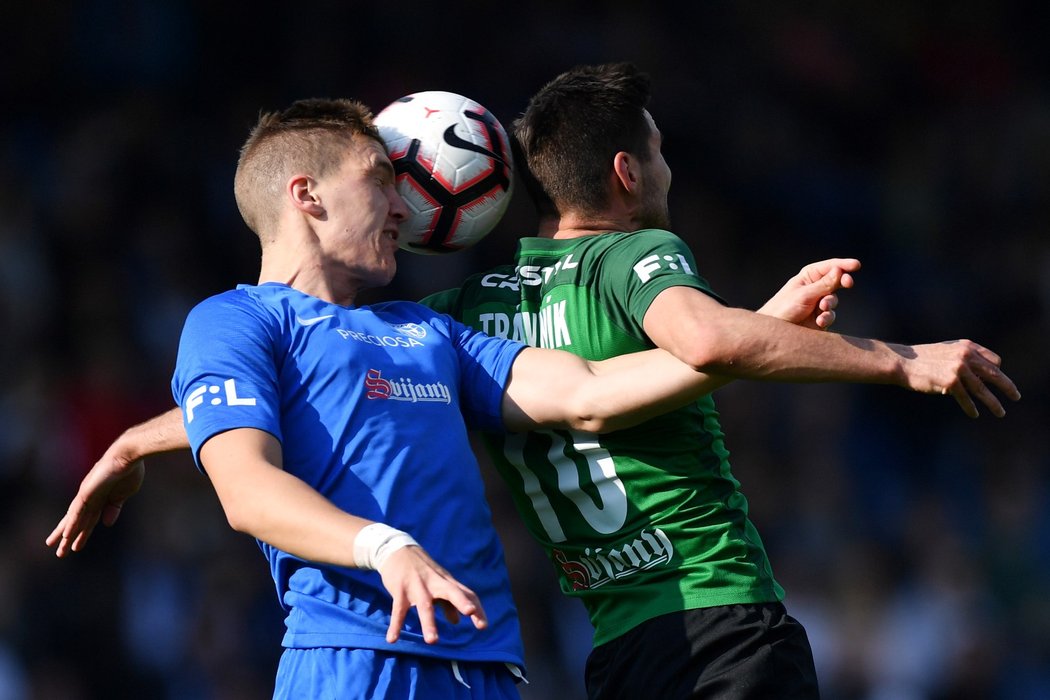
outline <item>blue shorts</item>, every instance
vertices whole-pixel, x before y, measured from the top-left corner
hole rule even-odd
[[[521,700],[516,687],[518,678],[508,665],[500,662],[458,662],[427,657],[390,653],[369,649],[317,648],[301,649],[289,648],[284,650],[278,668],[273,700],[396,700]]]

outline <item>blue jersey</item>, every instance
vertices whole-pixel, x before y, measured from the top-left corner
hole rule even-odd
[[[489,628],[479,632],[466,620],[451,626],[438,614],[439,644],[425,645],[416,611],[412,610],[399,641],[392,645],[384,641],[393,603],[376,572],[306,562],[260,541],[287,616],[283,646],[370,648],[460,660],[523,663],[522,645],[502,549],[492,524],[478,467],[468,440],[467,427],[502,431],[501,399],[519,343],[491,338],[416,303],[394,302],[367,307],[345,307],[325,302],[278,283],[244,286],[207,299],[191,311],[184,328],[172,384],[198,465],[200,448],[211,436],[234,428],[254,428],[273,434],[282,445],[284,469],[304,481],[344,511],[409,532],[438,563],[478,594],[488,616]]]

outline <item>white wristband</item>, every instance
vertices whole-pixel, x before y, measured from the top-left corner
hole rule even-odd
[[[388,557],[396,551],[404,547],[418,544],[409,534],[391,527],[382,523],[372,523],[361,529],[355,538],[353,545],[354,562],[359,569],[378,570]]]

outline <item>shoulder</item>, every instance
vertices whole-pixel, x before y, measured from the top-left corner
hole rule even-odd
[[[692,256],[688,246],[680,237],[670,231],[662,229],[642,229],[630,232],[615,232],[603,233],[576,239],[574,245],[566,250],[578,261],[585,261],[589,264],[602,263],[607,261],[626,262],[630,259],[636,261],[653,254]]]
[[[635,249],[660,249],[671,248],[688,250],[686,243],[678,236],[670,231],[662,229],[642,229],[631,233],[622,234],[621,245]]]
[[[228,312],[236,309],[257,307],[257,302],[252,299],[246,288],[238,286],[238,288],[225,291],[211,296],[196,304],[191,311],[191,316],[206,316]]]
[[[426,334],[425,327],[433,328],[446,336],[451,335],[451,327],[454,322],[452,318],[442,310],[437,310],[420,303],[404,301],[380,302],[371,306],[370,310],[384,323],[403,333],[410,335]]]
[[[270,326],[276,322],[279,315],[278,307],[265,294],[259,295],[260,287],[242,285],[235,289],[228,290],[204,299],[193,308],[187,317],[186,326],[187,330],[220,329],[235,329],[242,332],[249,327]]]
[[[384,317],[387,321],[396,319],[415,320],[427,320],[441,315],[440,313],[422,303],[406,301],[387,301],[374,304],[369,307],[373,312]]]
[[[460,286],[434,293],[422,299],[421,303],[432,309],[458,317],[464,309],[468,308],[482,298],[488,300],[495,291],[504,290],[509,294],[516,297],[518,289],[517,284],[517,271],[513,264],[494,266],[483,272],[473,274],[466,278]]]
[[[516,274],[516,266],[512,264],[505,264],[489,268],[482,272],[473,274],[466,278],[462,284],[455,291],[461,295],[469,295],[481,289],[498,288],[503,281],[514,278]]]

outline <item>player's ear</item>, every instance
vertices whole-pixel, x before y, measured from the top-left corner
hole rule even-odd
[[[632,194],[636,192],[638,185],[638,166],[637,159],[633,158],[630,154],[624,151],[619,151],[614,155],[613,167],[614,185],[617,181],[621,187],[627,192]]]
[[[316,191],[317,183],[314,179],[307,175],[295,175],[289,179],[286,189],[289,198],[296,209],[315,217],[323,215],[324,207]]]

